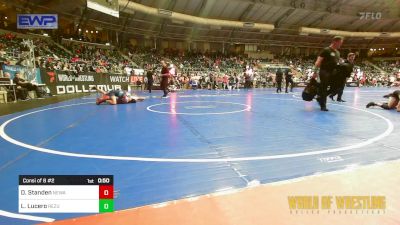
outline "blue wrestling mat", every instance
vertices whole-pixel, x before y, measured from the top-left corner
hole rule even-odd
[[[226,91],[188,90],[170,94],[169,98],[161,99],[161,92],[137,94],[150,97],[143,102],[123,105],[95,105],[95,96],[77,99],[6,116],[0,117],[0,149],[1,211],[0,224],[36,224],[43,218],[53,218],[58,219],[76,217],[85,214],[29,214],[36,217],[29,220],[10,218],[18,216],[18,175],[24,174],[85,175],[107,174],[114,175],[115,209],[120,210],[215,192],[222,189],[241,188],[254,184],[274,182],[400,158],[399,130],[400,116],[398,112],[374,108],[366,109],[365,105],[370,101],[386,101],[382,96],[394,90],[386,88],[346,88],[343,96],[347,103],[328,102],[329,112],[321,112],[316,102],[306,102],[301,99],[301,89],[289,94],[276,94],[273,89],[240,90]]]

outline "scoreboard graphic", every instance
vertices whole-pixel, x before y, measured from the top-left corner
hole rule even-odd
[[[114,211],[114,200],[113,175],[48,175],[20,175],[18,192],[19,198],[19,213],[105,213]]]

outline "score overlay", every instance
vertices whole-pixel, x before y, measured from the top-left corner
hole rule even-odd
[[[113,175],[24,175],[19,175],[19,182],[18,192],[19,200],[19,213],[102,213],[114,211],[114,200]]]

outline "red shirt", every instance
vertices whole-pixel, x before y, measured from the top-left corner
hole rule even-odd
[[[161,75],[164,76],[170,76],[169,69],[167,67],[163,67],[161,71]]]

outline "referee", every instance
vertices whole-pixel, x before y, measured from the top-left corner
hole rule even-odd
[[[340,54],[338,50],[343,43],[343,37],[339,36],[335,36],[332,41],[329,47],[324,48],[318,57],[315,63],[313,70],[314,71],[313,78],[319,78],[319,91],[317,100],[319,104],[322,111],[328,111],[326,106],[328,91],[328,87],[332,85],[331,82],[335,70],[340,58]]]
[[[162,67],[161,72],[161,80],[160,87],[163,91],[164,95],[161,97],[166,98],[167,96],[169,91],[168,89],[170,74],[167,63],[163,60],[161,62]]]
[[[283,73],[281,69],[282,68],[277,68],[279,69],[277,70],[275,80],[277,85],[277,89],[276,91],[277,93],[282,92],[281,85],[282,87]]]
[[[154,83],[153,74],[154,76],[153,70],[149,65],[148,68],[146,75],[147,79],[147,86],[149,93],[151,93],[153,84]]]
[[[293,92],[293,89],[294,83],[292,78],[293,76],[292,72],[290,68],[287,68],[285,72],[285,80],[286,84],[285,89],[285,93],[288,93],[288,87],[290,83],[290,92]]]

